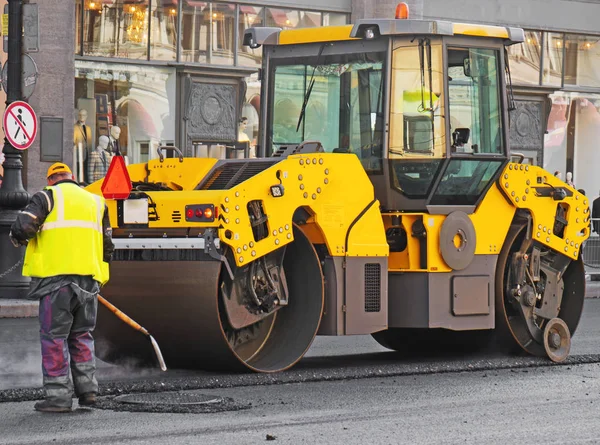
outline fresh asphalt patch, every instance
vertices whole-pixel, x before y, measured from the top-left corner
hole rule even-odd
[[[132,407],[114,400],[117,396],[128,394],[183,391],[310,382],[332,381],[370,378],[498,370],[503,369],[522,369],[600,363],[600,354],[578,355],[571,356],[561,363],[555,363],[546,358],[528,357],[504,357],[472,358],[465,357],[443,360],[403,361],[393,352],[353,356],[330,358],[307,358],[290,370],[273,374],[248,373],[244,374],[212,374],[200,371],[197,375],[169,377],[169,371],[150,378],[145,377],[138,380],[108,381],[100,382],[99,389],[100,403],[98,408],[131,411]],[[43,394],[41,388],[20,388],[0,391],[0,402],[17,402],[43,399]],[[174,404],[176,412],[193,412],[191,410],[198,412],[217,412],[209,410],[220,408],[214,407]],[[225,400],[222,410],[243,409],[243,404]],[[147,408],[147,412],[164,412],[151,403]]]
[[[94,406],[94,408],[116,411],[137,412],[162,413],[201,414],[210,413],[215,413],[227,411],[237,411],[251,408],[251,403],[240,403],[229,397],[223,397],[201,394],[197,392],[191,392],[175,391],[173,392],[145,393],[121,396],[109,396],[100,398]]]

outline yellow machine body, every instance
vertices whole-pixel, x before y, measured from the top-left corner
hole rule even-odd
[[[384,106],[370,114],[376,121],[369,130],[360,120],[361,131],[349,137],[371,142],[354,149],[334,150],[318,141],[274,146],[258,159],[236,160],[186,157],[157,159],[127,167],[134,188],[127,200],[107,200],[117,250],[104,296],[152,331],[170,360],[178,366],[275,372],[288,368],[303,356],[315,335],[371,334],[383,345],[399,351],[429,337],[422,330],[449,336],[451,332],[504,332],[509,340],[531,353],[561,359],[562,348],[546,346],[556,329],[554,320],[564,318],[571,332],[576,328],[582,302],[581,247],[589,235],[589,199],[539,167],[509,160],[506,136],[501,151],[481,154],[473,143],[472,158],[454,153],[461,140],[450,143],[449,128],[440,116],[448,104],[447,84],[441,80],[442,45],[490,45],[497,49],[498,67],[503,67],[502,46],[522,41],[522,31],[511,28],[437,22],[374,20],[350,26],[286,31],[260,28],[248,30],[243,42],[253,47],[265,45],[265,58],[280,64],[275,51],[294,58],[296,65],[319,66],[322,57],[339,58],[339,78],[357,66],[343,58],[345,49],[364,44],[363,53],[380,38],[389,70],[381,69],[379,78],[349,75],[349,89],[381,80]],[[150,354],[138,340],[129,336],[106,314],[100,313],[98,334],[107,346],[99,354],[108,361],[131,356],[145,358]],[[453,160],[494,159],[475,196],[445,194],[443,204],[435,201],[444,181],[469,180],[456,169],[449,173]],[[417,200],[406,189],[423,172],[401,176],[398,169],[432,161],[439,162],[430,190]],[[420,59],[423,82],[417,90],[401,89],[402,58],[388,52],[398,50],[398,54],[429,55]],[[424,151],[408,149],[407,132],[427,146],[424,126],[411,128],[412,122],[432,124],[430,147]],[[498,114],[507,116],[506,84],[499,75]],[[315,94],[330,95],[337,76],[315,82]],[[488,69],[472,62],[463,66],[467,76],[486,76]],[[279,90],[275,71],[264,79],[263,91]],[[261,140],[267,147],[275,124],[261,124]],[[275,101],[263,100],[272,123]],[[87,187],[100,195],[102,180]],[[202,346],[185,347],[189,336]],[[510,321],[515,312],[523,317],[517,324]],[[327,56],[328,47],[341,48]]]

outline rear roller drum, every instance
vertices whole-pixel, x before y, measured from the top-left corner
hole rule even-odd
[[[323,308],[324,294],[323,278],[319,259],[312,245],[300,229],[294,226],[294,242],[260,259],[233,271],[233,280],[222,263],[201,252],[169,251],[123,252],[111,265],[111,279],[102,291],[102,295],[150,331],[161,346],[166,363],[171,368],[191,368],[204,370],[275,372],[289,368],[302,358],[310,346],[318,329]],[[101,359],[116,363],[133,359],[146,363],[154,360],[152,351],[143,335],[134,331],[100,306],[95,337],[97,341],[97,354]]]
[[[531,240],[527,236],[527,225],[512,225],[498,259],[495,285],[496,303],[496,335],[497,345],[505,352],[518,352],[519,349],[536,356],[546,356],[555,361],[561,361],[567,358],[570,347],[570,338],[575,332],[582,313],[585,290],[585,274],[581,258],[573,262],[567,257]]]

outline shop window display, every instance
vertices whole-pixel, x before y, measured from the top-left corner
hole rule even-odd
[[[211,3],[189,0],[185,0],[183,4],[182,17],[181,59],[183,62],[204,63],[219,65],[233,65],[235,46],[233,38],[235,23],[235,4],[217,3]]]
[[[544,54],[544,62],[542,78],[543,85],[560,86],[562,81],[563,65],[563,58],[564,36],[562,33],[545,33]]]
[[[184,62],[227,66],[234,64],[237,53],[237,66],[261,66],[261,50],[242,46],[243,31],[249,27],[272,26],[288,29],[324,26],[338,26],[348,24],[348,14],[267,7],[242,4],[185,0],[76,0],[76,38],[75,53],[86,56]],[[238,40],[233,41],[237,26]],[[177,48],[178,40],[180,47],[179,60]],[[236,23],[236,11],[239,15]]]
[[[537,32],[527,31],[525,37],[525,42],[507,47],[509,58],[512,82],[516,84],[526,84],[539,85],[540,77],[540,66],[542,46],[542,32]]]
[[[559,171],[562,177],[566,178],[567,173],[571,173],[575,187],[591,191],[600,190],[600,179],[597,174],[597,165],[600,165],[600,152],[597,148],[597,142],[600,138],[600,95],[589,93],[572,93],[558,92],[550,96],[552,103],[544,144],[544,168],[552,172]]]
[[[117,0],[113,3],[101,1],[84,0],[83,47],[83,55],[136,59],[146,59],[148,42],[148,0]]]
[[[600,36],[578,35],[567,35],[565,39],[565,68],[564,85],[595,87],[600,86]]]
[[[165,60],[169,61],[176,60],[177,50],[178,18],[178,9],[177,0],[152,0],[151,30],[151,49],[150,58],[153,60]]]
[[[162,144],[172,144],[175,139],[175,69],[169,68],[97,63],[76,60],[75,97],[75,106],[78,111],[77,116],[85,115],[86,130],[91,134],[91,141],[87,145],[82,157],[86,164],[83,168],[84,182],[90,182],[90,163],[86,162],[99,144],[101,136],[109,137],[109,154],[115,154],[117,144],[122,154],[127,157],[127,162],[136,163],[157,157],[156,148]],[[76,124],[74,132],[74,144],[77,149],[81,139],[81,124]]]
[[[347,14],[341,13],[323,13],[323,26],[342,26],[347,24],[348,18]]]
[[[262,48],[253,49],[247,46],[243,46],[243,37],[245,29],[252,27],[257,27],[264,26],[263,17],[265,8],[256,7],[247,5],[239,5],[238,40],[238,65],[245,66],[254,66],[258,67],[261,65],[262,55]]]
[[[267,8],[266,13],[266,26],[271,27],[279,27],[283,29],[308,28],[321,26],[321,13],[319,12],[292,10],[294,9]]]
[[[260,67],[262,63],[262,49],[253,50],[242,45],[243,31],[249,27],[276,26],[287,29],[347,24],[350,15],[341,13],[297,10],[245,4],[191,0],[77,0],[75,5],[76,25],[76,55],[85,56],[228,66]],[[86,181],[93,180],[89,173],[91,156],[102,152],[97,151],[101,136],[111,137],[111,129],[118,127],[122,130],[118,139],[129,162],[143,162],[156,156],[155,146],[159,143],[169,145],[175,142],[176,75],[174,68],[154,66],[133,66],[112,61],[102,62],[77,60],[73,121],[75,125],[73,137],[76,156],[75,164],[82,163],[80,176]],[[249,140],[251,154],[255,154],[259,122],[260,82],[255,72],[248,77],[240,116],[243,120],[243,129],[238,128],[238,136]],[[80,114],[85,116],[88,141],[83,138],[82,124],[78,125]]]

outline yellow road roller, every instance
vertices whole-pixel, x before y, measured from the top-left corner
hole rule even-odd
[[[518,28],[407,19],[371,19],[350,25],[307,29],[249,28],[243,35],[244,46],[262,50],[260,128],[255,157],[232,158],[162,157],[127,167],[132,189],[118,199],[107,199],[116,250],[103,296],[154,334],[170,367],[228,371],[278,372],[294,366],[308,350],[316,336],[371,335],[381,345],[400,352],[454,343],[462,347],[498,347],[510,354],[518,350],[559,362],[566,358],[582,312],[586,280],[580,251],[590,232],[589,201],[584,195],[509,149],[510,112],[512,101],[506,46],[524,41],[524,32]],[[124,359],[153,360],[152,350],[147,341],[101,306],[95,333],[98,357],[111,363]],[[108,177],[87,187],[98,195],[113,180]]]

